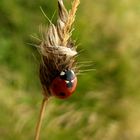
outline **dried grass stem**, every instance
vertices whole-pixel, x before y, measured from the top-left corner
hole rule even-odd
[[[37,123],[35,135],[35,139],[33,140],[39,140],[41,127],[43,119],[45,113],[46,105],[48,101],[48,98],[45,97],[42,102],[42,103],[40,111],[39,118]]]

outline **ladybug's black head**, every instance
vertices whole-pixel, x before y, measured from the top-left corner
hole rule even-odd
[[[60,78],[66,81],[68,87],[72,87],[73,86],[72,81],[75,77],[75,72],[74,74],[73,70],[65,70],[60,73]]]
[[[64,80],[69,81],[73,80],[75,77],[75,72],[74,74],[73,70],[65,70],[60,73],[60,78]]]

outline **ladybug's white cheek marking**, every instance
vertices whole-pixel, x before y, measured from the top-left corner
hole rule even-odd
[[[65,72],[63,71],[59,74],[62,76],[66,75],[65,74]]]
[[[72,82],[73,83],[74,83],[74,79],[70,81]]]
[[[68,84],[71,82],[66,80],[64,81]]]

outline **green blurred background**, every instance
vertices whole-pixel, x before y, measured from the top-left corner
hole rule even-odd
[[[78,59],[79,61],[93,61],[94,63],[93,67],[95,70],[78,77],[79,79],[78,87],[74,95],[66,100],[61,100],[53,98],[49,102],[46,112],[41,132],[41,140],[115,140],[140,140],[140,55],[140,0],[81,0],[81,4],[78,10],[77,16],[74,27],[73,38],[77,40],[78,45],[80,42],[79,50],[83,50]],[[39,7],[41,6],[50,19],[56,10],[57,12],[57,0],[40,0],[36,1],[32,0],[1,0],[0,3],[0,140],[33,140],[35,127],[38,116],[42,98],[41,91],[41,87],[38,76],[39,55],[35,47],[29,45],[27,44],[35,41],[29,36],[39,34],[39,25],[47,26],[48,22],[42,14]],[[70,8],[71,0],[63,0],[69,9]],[[52,21],[56,22],[57,13]]]

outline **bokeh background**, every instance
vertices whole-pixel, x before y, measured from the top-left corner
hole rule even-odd
[[[81,0],[81,4],[78,10],[77,17],[74,25],[75,29],[73,36],[79,46],[78,51],[82,50],[78,59],[79,62],[86,61],[93,61],[93,67],[96,71],[86,72],[83,75],[79,76],[78,88],[73,96],[66,100],[61,100],[54,98],[51,99],[48,104],[41,132],[41,140],[112,140],[140,140],[140,55],[140,0]],[[29,45],[28,43],[34,43],[34,39],[31,38],[31,34],[35,36],[39,33],[39,25],[46,26],[49,24],[47,20],[40,11],[40,5],[44,10],[46,14],[51,19],[56,10],[56,13],[52,21],[56,23],[57,13],[57,0],[40,0],[36,1],[32,0],[1,0],[0,3],[0,140],[23,140],[28,139],[32,140],[34,136],[34,132],[42,99],[41,91],[41,87],[38,76],[39,55],[35,47]],[[72,1],[70,0],[63,0],[69,9]]]

